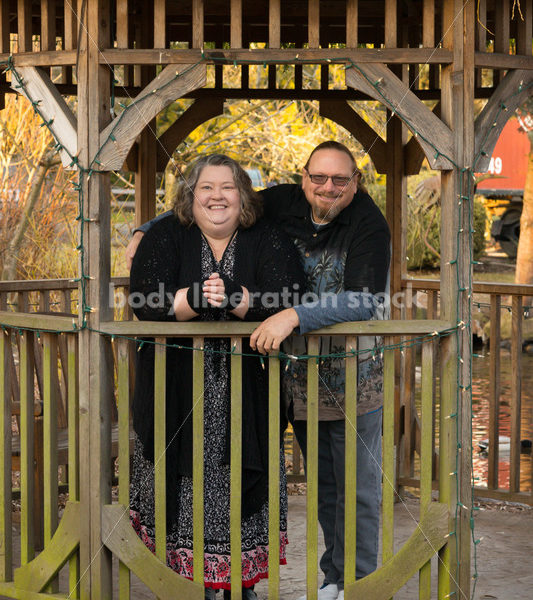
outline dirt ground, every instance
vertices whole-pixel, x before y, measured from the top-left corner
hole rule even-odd
[[[473,600],[533,600],[533,508],[505,503],[483,502],[476,513],[475,526],[475,536],[483,540],[476,546],[477,554],[476,560],[478,577]],[[305,510],[306,497],[302,495],[290,495],[289,500],[289,545],[287,549],[287,565],[281,567],[280,600],[295,600],[305,593],[306,577],[305,554]],[[398,550],[415,529],[419,506],[417,500],[411,498],[395,505],[395,543]],[[418,584],[415,576],[394,596],[395,600],[415,600],[418,596]],[[133,575],[131,600],[153,600],[154,595]],[[264,581],[256,586],[259,600],[268,600],[268,582]],[[67,572],[64,568],[60,575],[60,590],[67,590]],[[436,557],[431,567],[436,582]],[[117,582],[117,568],[114,564],[115,586]],[[462,595],[459,600],[472,600],[472,595],[468,599]],[[13,535],[18,538],[18,524]],[[19,556],[19,549],[15,547],[15,556]],[[319,546],[319,557],[323,548]],[[114,597],[119,597],[116,589]]]

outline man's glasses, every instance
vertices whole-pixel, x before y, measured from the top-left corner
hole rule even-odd
[[[313,184],[322,185],[326,183],[330,178],[334,186],[339,187],[343,187],[347,185],[351,181],[352,177],[336,176],[331,176],[320,174],[311,174],[306,167],[305,169],[310,179]],[[357,171],[354,176],[358,175]]]

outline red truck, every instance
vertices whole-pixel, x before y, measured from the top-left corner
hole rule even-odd
[[[476,192],[486,197],[486,205],[488,210],[493,216],[491,234],[494,239],[499,242],[504,252],[511,257],[516,257],[517,248],[520,231],[520,216],[522,211],[523,193],[528,164],[528,157],[530,150],[530,145],[527,132],[533,123],[514,115],[506,124],[497,142],[491,157],[487,174],[478,174],[479,178],[489,174],[493,176],[482,180],[477,184]]]

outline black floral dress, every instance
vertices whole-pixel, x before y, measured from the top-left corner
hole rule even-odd
[[[230,467],[225,462],[230,400],[229,340],[206,337],[204,360],[204,580],[206,587],[230,589]],[[136,438],[130,493],[130,514],[132,525],[147,547],[155,552],[154,464],[146,458],[142,440]],[[179,519],[167,529],[167,564],[180,575],[192,579],[193,549],[192,476],[177,477],[177,498]],[[243,518],[241,523],[242,569],[242,586],[249,587],[268,576],[268,502],[266,499],[255,513]],[[202,236],[201,249],[201,273],[204,280],[214,272],[223,273],[231,278],[235,278],[235,252],[239,237],[239,233],[229,244],[220,262],[216,261],[206,240]],[[285,551],[287,540],[287,498],[284,456],[280,449],[280,564],[286,564]],[[229,316],[226,310],[208,310],[202,320],[227,320]]]

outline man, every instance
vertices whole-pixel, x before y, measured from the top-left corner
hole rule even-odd
[[[252,333],[250,344],[261,353],[279,350],[281,342],[294,332],[286,351],[293,355],[306,354],[304,333],[335,323],[383,318],[383,306],[376,297],[386,292],[390,257],[390,234],[385,219],[359,181],[360,175],[353,156],[345,146],[334,141],[327,141],[314,148],[303,170],[301,186],[289,184],[276,186],[262,191],[266,216],[275,220],[293,240],[301,255],[307,278],[307,291],[314,297],[293,308],[286,309],[267,319]],[[344,496],[345,432],[344,395],[345,373],[343,359],[326,358],[319,368],[319,412],[318,517],[323,532],[326,549],[320,561],[325,581],[318,592],[319,600],[344,600]],[[374,351],[375,339],[359,339],[359,350],[365,350],[358,362],[357,477],[357,536],[356,577],[360,579],[376,569],[377,562],[381,492],[381,447],[382,365],[379,352]],[[306,361],[291,361],[283,378],[283,394],[296,437],[306,457]],[[343,341],[330,336],[321,340],[321,356],[344,350]],[[127,251],[129,259],[133,256],[141,235],[137,232]]]

